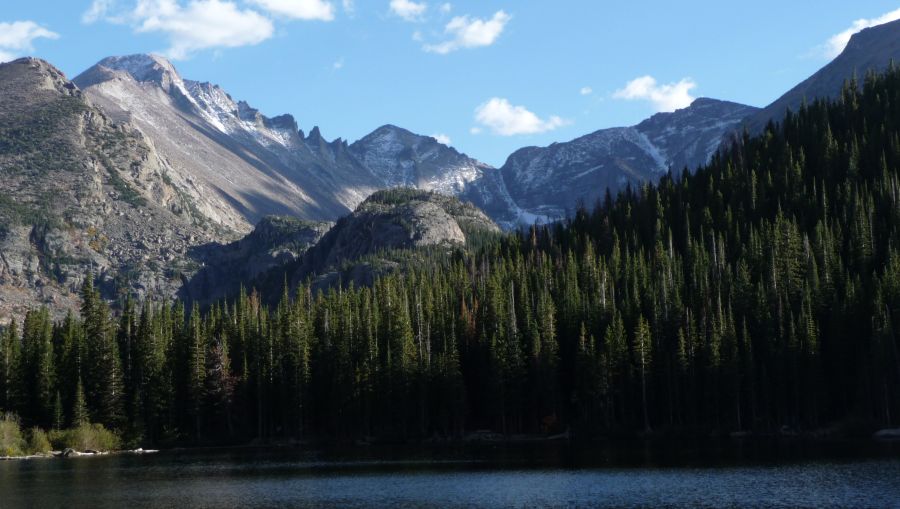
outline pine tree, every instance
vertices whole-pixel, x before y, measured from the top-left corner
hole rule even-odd
[[[634,349],[641,382],[641,397],[644,428],[648,434],[651,430],[648,399],[648,384],[652,374],[650,370],[652,363],[652,339],[649,324],[642,315],[639,315],[636,327],[634,333]]]
[[[16,322],[14,319],[0,337],[0,410],[7,412],[15,412],[18,408],[22,389],[20,384],[21,380],[18,375],[18,369],[21,352],[21,343]]]
[[[231,420],[231,407],[235,381],[231,372],[230,361],[227,348],[227,343],[217,339],[213,339],[208,343],[205,358],[204,390],[203,394],[208,422],[215,423],[224,423],[223,429],[216,429],[211,425],[214,432],[225,433],[230,436],[233,432]]]
[[[53,414],[54,376],[52,341],[52,328],[48,308],[42,308],[38,311],[27,312],[23,326],[22,349],[18,370],[18,377],[22,381],[21,406],[22,417],[29,424],[47,427],[52,423]]]
[[[71,414],[72,416],[71,421],[72,427],[78,427],[89,423],[89,417],[84,390],[80,376],[79,376],[76,383],[72,409]]]
[[[84,325],[85,346],[81,361],[83,370],[85,399],[92,420],[111,428],[117,428],[124,423],[123,389],[121,360],[109,309],[93,286],[93,276],[87,276],[82,291],[82,318]]]

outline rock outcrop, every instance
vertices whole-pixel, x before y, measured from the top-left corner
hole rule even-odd
[[[317,223],[284,216],[268,216],[258,223],[253,231],[244,238],[227,244],[213,243],[193,248],[190,255],[203,266],[198,272],[186,281],[178,295],[192,301],[210,302],[235,295],[242,285],[252,288],[261,276],[276,277],[279,270],[301,259],[308,249],[315,245],[333,224]]]
[[[468,234],[479,232],[499,232],[497,225],[478,209],[455,198],[437,193],[402,188],[377,192],[364,201],[353,213],[340,219],[335,225],[308,254],[305,261],[307,268],[319,270],[336,266],[343,262],[355,260],[384,251],[435,246],[445,246],[449,247],[465,245]]]
[[[58,70],[43,60],[27,58],[0,65],[0,224],[0,318],[44,303],[58,312],[77,306],[77,290],[89,270],[98,276],[105,295],[111,299],[123,293],[171,295],[180,285],[178,274],[194,270],[187,252],[191,246],[230,235],[205,221],[171,182],[151,144],[135,128],[114,120],[85,100],[83,93]]]

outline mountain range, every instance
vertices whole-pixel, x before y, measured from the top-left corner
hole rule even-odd
[[[478,205],[505,227],[561,218],[580,201],[590,203],[602,197],[608,187],[614,192],[625,185],[654,180],[670,170],[704,164],[718,147],[724,133],[737,128],[756,108],[712,99],[699,99],[683,110],[655,115],[636,126],[601,130],[567,143],[558,143],[545,148],[529,147],[515,152],[501,169],[493,168],[434,140],[392,125],[382,126],[350,145],[340,138],[328,142],[316,126],[306,136],[290,114],[269,119],[244,101],[236,101],[217,85],[183,79],[170,62],[154,54],[106,58],[72,80],[91,104],[98,106],[116,122],[135,126],[146,137],[173,183],[193,200],[198,210],[212,222],[237,231],[246,231],[263,217],[272,214],[292,215],[308,220],[334,220],[350,211],[378,188],[409,187],[459,196]]]
[[[213,84],[183,78],[168,60],[151,54],[106,58],[70,81],[50,63],[29,57],[0,65],[0,263],[0,313],[43,303],[62,309],[74,306],[76,290],[87,272],[97,273],[107,298],[123,293],[165,296],[209,287],[194,281],[256,276],[301,259],[305,250],[317,244],[334,222],[356,210],[356,217],[380,213],[388,224],[410,214],[362,203],[376,191],[403,186],[456,197],[483,210],[491,220],[505,229],[562,218],[580,204],[591,205],[609,193],[707,163],[721,145],[743,129],[756,130],[807,100],[838,95],[845,80],[871,69],[883,69],[900,51],[900,21],[865,30],[853,36],[844,52],[821,70],[764,109],[703,97],[677,112],[657,114],[634,126],[602,129],[570,141],[515,151],[501,168],[492,167],[435,140],[392,125],[382,126],[352,144],[340,138],[329,142],[316,126],[306,134],[292,115],[267,116]],[[343,255],[331,255],[318,248],[315,255],[332,263],[356,255],[342,236]],[[446,226],[410,229],[411,239],[421,232],[457,231]],[[448,221],[446,213],[427,213],[422,221]],[[245,271],[228,269],[250,264]],[[397,246],[419,245],[415,240]]]

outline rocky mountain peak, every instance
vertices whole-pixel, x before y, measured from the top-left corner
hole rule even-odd
[[[0,309],[0,313],[44,302],[60,312],[73,307],[74,292],[89,266],[95,271],[102,294],[112,297],[119,289],[143,296],[149,293],[170,294],[177,285],[163,270],[193,271],[185,253],[188,245],[220,233],[194,221],[189,212],[194,205],[172,184],[150,142],[130,123],[117,121],[86,99],[87,95],[53,66],[38,59],[22,59],[0,66],[0,139],[5,150],[0,150],[0,203]]]
[[[386,124],[377,128],[371,133],[364,138],[375,138],[387,136],[418,136],[410,131],[401,127],[391,124]]]
[[[428,136],[419,135],[401,127],[391,124],[386,124],[379,127],[361,139],[354,143],[354,145],[379,146],[396,150],[401,150],[405,148],[438,145],[437,141],[433,138]]]
[[[724,134],[739,127],[745,118],[757,112],[757,108],[737,103],[708,98],[698,98],[688,107],[669,113],[659,113],[635,126],[660,152],[665,158],[665,167],[677,172],[685,168],[692,170],[699,166],[707,163],[718,149]]]
[[[892,61],[900,61],[900,20],[865,29],[853,35],[842,53],[810,77],[799,84],[747,120],[748,129],[752,132],[761,131],[769,121],[780,121],[788,110],[797,111],[803,102],[838,97],[844,83],[855,76],[861,80],[868,71],[884,71]]]
[[[535,219],[547,221],[564,217],[580,203],[590,207],[603,198],[608,188],[613,194],[626,186],[656,181],[670,170],[693,169],[707,162],[719,147],[723,135],[739,126],[744,119],[758,110],[754,107],[706,98],[696,100],[689,106],[673,112],[659,113],[635,126],[602,129],[567,142],[552,144],[546,147],[527,147],[512,153],[500,171],[501,181],[487,179],[483,181],[491,189],[486,193],[470,193],[473,200],[484,208],[494,210],[494,203],[506,204],[506,212],[494,212],[494,217],[503,224],[532,223]]]
[[[33,89],[40,89],[57,92],[66,95],[80,95],[78,87],[67,79],[64,73],[47,61],[32,57],[26,57],[0,64],[4,77],[11,80],[15,79],[23,86]]]
[[[183,80],[171,62],[162,56],[149,54],[135,54],[124,56],[113,56],[105,58],[99,62],[97,66],[116,71],[120,71],[129,75],[138,82],[152,82],[157,84],[165,90],[169,90],[172,85],[181,84]]]
[[[488,166],[460,153],[453,148],[439,143],[432,137],[419,135],[400,127],[387,123],[348,147],[363,164],[372,170],[374,174],[384,182],[385,187],[406,186],[438,191],[448,194],[458,194],[471,182],[478,178]]]
[[[886,47],[890,47],[896,50],[900,49],[900,20],[866,28],[852,35],[847,45],[843,52],[853,54],[853,53],[876,49],[882,50]]]
[[[735,116],[746,115],[753,112],[755,108],[745,105],[728,101],[721,100],[710,98],[702,97],[694,100],[689,106],[670,112],[665,112],[657,113],[637,125],[639,126],[650,125],[660,123],[668,123],[673,121],[696,120],[702,118],[706,118],[719,120],[724,116],[730,118]]]
[[[706,97],[698,97],[687,107],[692,108],[709,107],[713,107],[722,105],[727,104],[737,104],[732,102]]]
[[[318,142],[324,140],[320,130],[319,126],[314,126],[308,135],[307,140],[312,141]]]

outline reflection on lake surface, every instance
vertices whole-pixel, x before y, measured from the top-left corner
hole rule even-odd
[[[864,442],[832,445],[770,444],[764,446],[729,443],[716,445],[664,447],[639,444],[593,447],[571,447],[557,443],[508,446],[390,448],[372,447],[341,451],[260,450],[170,451],[156,455],[0,462],[0,507],[120,508],[207,507],[241,508],[296,507],[307,508],[356,507],[790,507],[900,507],[900,444]]]

